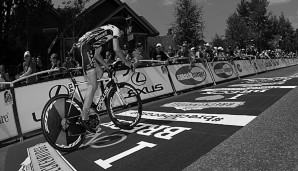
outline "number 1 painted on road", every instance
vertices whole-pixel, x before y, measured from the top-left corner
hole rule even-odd
[[[137,142],[138,146],[132,148],[119,154],[112,157],[108,159],[104,160],[101,159],[94,161],[96,164],[105,169],[107,169],[113,166],[110,164],[112,163],[131,154],[140,150],[147,147],[151,148],[157,145],[155,144],[150,143],[142,141],[138,143]]]

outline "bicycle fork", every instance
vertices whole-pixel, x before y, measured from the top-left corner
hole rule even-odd
[[[118,99],[119,100],[121,105],[123,105],[127,106],[128,104],[122,95],[119,88],[117,84],[116,85],[116,90],[117,88],[116,92]]]

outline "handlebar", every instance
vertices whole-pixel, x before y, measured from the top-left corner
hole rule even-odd
[[[122,61],[118,61],[120,60],[116,61],[109,65],[109,68],[106,70],[108,74],[108,77],[112,78],[112,76],[115,76],[117,66],[119,66],[119,64],[122,64]],[[132,70],[134,73],[133,66],[128,67],[128,66],[126,67],[128,68],[125,74],[122,75],[125,76],[130,72],[128,71]],[[123,64],[122,66],[124,66]]]

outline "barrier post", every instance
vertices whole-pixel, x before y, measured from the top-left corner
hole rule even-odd
[[[216,81],[215,80],[212,72],[209,64],[207,61],[207,59],[205,63],[202,63],[206,65],[204,65],[206,69],[207,69],[210,74],[214,85],[216,85]]]
[[[11,85],[11,92],[13,100],[13,104],[12,104],[14,116],[16,124],[16,125],[18,136],[20,139],[21,142],[23,140],[23,136],[21,135],[23,135],[21,130],[19,117],[17,108],[16,99],[14,87],[13,82]]]
[[[240,76],[237,68],[234,61],[232,60],[230,60],[229,63],[231,63],[234,67],[235,72],[238,78],[239,80],[240,78]]]
[[[177,94],[177,92],[171,77],[168,69],[167,65],[165,65],[161,67],[165,67],[166,69],[167,74],[170,81],[171,86],[173,90],[175,97]]]

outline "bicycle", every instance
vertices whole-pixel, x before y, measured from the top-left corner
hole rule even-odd
[[[60,151],[69,152],[76,150],[83,142],[88,131],[80,124],[79,120],[82,109],[83,99],[79,86],[81,84],[87,84],[84,82],[80,82],[76,80],[72,73],[72,69],[66,69],[66,70],[70,76],[71,81],[70,85],[74,86],[70,90],[70,94],[58,94],[51,98],[45,105],[42,112],[41,121],[41,127],[45,138],[51,146]],[[95,112],[97,113],[89,116],[91,117],[99,122],[101,117],[99,115],[102,110],[103,104],[105,103],[109,117],[116,126],[122,129],[132,129],[139,123],[142,113],[142,105],[140,95],[136,89],[131,84],[124,82],[118,82],[116,76],[116,67],[118,63],[115,61],[107,71],[108,74],[107,83],[101,96],[96,105],[93,101],[92,106],[96,106]],[[136,110],[131,110],[132,108],[136,108]]]

